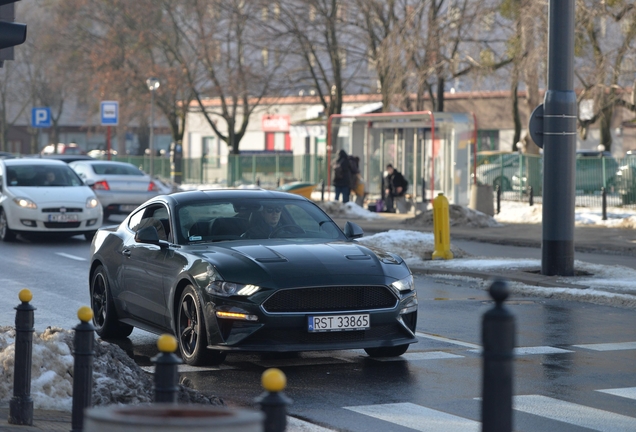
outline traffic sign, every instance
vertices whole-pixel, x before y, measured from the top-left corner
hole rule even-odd
[[[46,128],[51,127],[51,112],[49,107],[37,107],[32,109],[32,119],[31,126],[37,128]]]
[[[101,126],[118,126],[118,101],[101,101]]]

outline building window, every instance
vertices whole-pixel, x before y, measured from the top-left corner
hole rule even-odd
[[[262,56],[263,66],[267,67],[269,64],[269,55],[267,47],[262,50]]]
[[[268,20],[269,10],[267,6],[266,6],[262,8],[262,14],[261,12],[262,20],[262,21],[266,21]]]
[[[219,141],[216,137],[213,136],[209,137],[204,137],[202,144],[202,151],[204,160],[209,168],[220,168],[220,150]]]
[[[316,10],[315,6],[311,5],[310,4],[309,11],[309,20],[310,22],[314,22],[316,18]]]

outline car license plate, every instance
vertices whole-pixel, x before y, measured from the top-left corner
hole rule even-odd
[[[52,215],[48,215],[48,220],[51,222],[74,222],[78,221],[78,215],[74,214],[50,214]]]
[[[332,315],[310,316],[308,318],[308,332],[314,332],[338,331],[357,330],[362,330],[370,328],[370,318],[369,314],[352,314],[348,315]]]
[[[136,209],[138,207],[135,205],[120,205],[119,207],[120,211],[126,212],[130,212]]]

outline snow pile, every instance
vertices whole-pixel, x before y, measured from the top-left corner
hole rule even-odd
[[[497,227],[501,225],[495,218],[479,211],[458,205],[450,204],[449,207],[449,214],[450,226],[485,227]],[[430,209],[412,218],[407,219],[403,222],[408,225],[425,226],[433,226],[433,210]]]
[[[389,231],[376,234],[368,237],[357,238],[357,242],[370,247],[379,247],[384,250],[394,252],[403,258],[407,265],[411,267],[421,267],[425,265],[424,261],[431,260],[435,247],[434,234],[432,233],[401,230],[389,230]],[[451,244],[451,251],[456,259],[469,256],[465,251]]]
[[[35,333],[33,338],[31,395],[35,409],[44,409],[72,411],[73,371],[74,358],[72,352],[74,331],[48,327],[43,333]],[[154,396],[154,382],[152,376],[142,370],[119,346],[97,339],[95,345],[95,351],[93,369],[93,392],[92,396],[93,406],[99,406],[117,404],[136,404],[153,402]],[[13,396],[15,349],[15,330],[11,327],[0,327],[0,372],[4,378],[0,383],[0,402],[8,402]],[[180,384],[178,399],[180,403],[188,403],[224,405],[222,400],[214,396],[208,396]]]
[[[355,219],[367,219],[365,220],[381,219],[382,217],[380,214],[366,210],[354,202],[350,201],[344,204],[339,201],[326,201],[317,203],[322,209],[332,217],[338,218]]]

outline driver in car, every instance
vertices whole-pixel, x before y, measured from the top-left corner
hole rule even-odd
[[[258,211],[251,214],[250,221],[250,228],[245,232],[245,237],[255,239],[269,238],[272,233],[284,225],[280,223],[281,219],[282,207],[279,205],[265,205]]]

